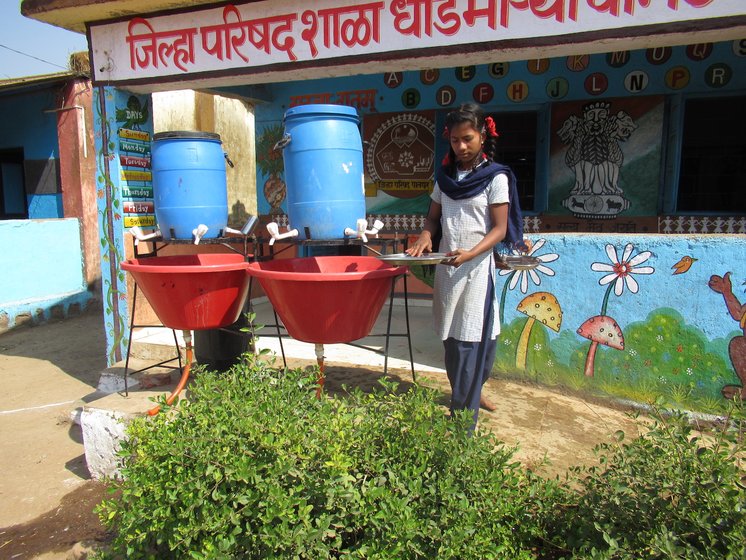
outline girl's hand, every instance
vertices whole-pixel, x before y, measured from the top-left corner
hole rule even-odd
[[[410,256],[417,257],[421,256],[424,253],[428,253],[432,251],[432,240],[429,232],[423,232],[413,244],[405,250],[405,253],[409,254]]]
[[[468,261],[472,259],[474,256],[471,251],[464,250],[459,248],[446,254],[447,257],[452,257],[451,259],[443,263],[451,266],[458,267]]]

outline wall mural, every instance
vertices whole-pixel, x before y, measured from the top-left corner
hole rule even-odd
[[[282,205],[286,197],[286,185],[284,181],[284,164],[283,153],[281,149],[275,149],[275,145],[282,139],[284,130],[283,124],[270,124],[258,132],[256,146],[257,166],[266,178],[262,187],[258,192],[262,193],[270,208],[270,216],[284,213]]]
[[[568,147],[565,153],[565,164],[575,174],[575,182],[568,197],[562,201],[563,206],[568,207],[577,217],[598,218],[612,218],[629,207],[629,200],[625,198],[619,183],[620,169],[624,161],[624,155],[620,146],[620,141],[626,141],[637,127],[631,117],[625,111],[620,111],[615,115],[610,114],[610,102],[593,102],[584,107],[582,117],[572,115],[566,119],[558,133],[559,137]]]
[[[715,412],[721,410],[728,399],[736,397],[746,398],[746,304],[741,304],[733,288],[732,273],[710,275],[707,269],[693,265],[710,262],[709,256],[676,255],[676,246],[661,242],[662,236],[651,237],[654,250],[640,250],[631,242],[603,247],[603,253],[593,258],[594,240],[580,241],[584,248],[568,247],[554,251],[548,250],[553,241],[566,246],[565,238],[554,236],[537,240],[530,253],[542,262],[534,271],[498,271],[504,281],[499,297],[502,325],[495,370],[499,375],[564,386],[577,391],[610,395],[619,399],[645,403],[661,396],[670,404],[685,409]],[[740,332],[731,330],[722,320],[722,301],[728,314]],[[681,299],[680,307],[661,306],[659,302],[671,303],[673,297]],[[594,286],[605,288],[596,299]],[[709,294],[721,295],[719,306]],[[674,263],[661,268],[666,261]]]
[[[372,214],[402,214],[426,212],[429,204],[429,195],[433,187],[435,136],[435,115],[433,111],[416,113],[410,112],[395,114],[377,114],[365,116],[363,123],[363,138],[365,149],[366,193],[368,212]]]
[[[110,366],[122,360],[126,353],[129,334],[126,276],[118,264],[124,260],[124,229],[132,226],[151,227],[155,226],[151,165],[152,115],[149,96],[136,96],[124,91],[106,87],[98,87],[94,105],[95,131],[94,135],[97,160],[97,192],[98,220],[102,269],[102,283],[104,319],[107,342],[107,361]]]
[[[632,215],[656,215],[661,159],[661,140],[663,136],[663,118],[664,102],[661,96],[643,98],[619,98],[587,103],[579,102],[554,104],[552,111],[551,171],[549,213],[565,214],[572,213],[575,217],[589,219],[612,219],[624,213]]]
[[[730,272],[726,272],[723,276],[712,275],[708,283],[709,287],[715,292],[722,295],[730,317],[737,322],[742,331],[742,335],[736,335],[729,342],[728,350],[732,365],[741,385],[726,385],[722,390],[723,397],[730,399],[736,396],[746,400],[746,304],[742,305],[733,290]]]

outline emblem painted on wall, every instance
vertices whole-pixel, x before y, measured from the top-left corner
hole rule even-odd
[[[612,218],[629,207],[629,201],[623,195],[623,191],[619,184],[620,169],[625,159],[619,143],[628,140],[637,127],[630,115],[621,110],[612,116],[610,102],[594,102],[584,107],[582,116],[572,115],[566,119],[558,132],[558,136],[568,147],[565,153],[565,164],[574,172],[575,182],[568,197],[563,200],[562,204],[578,217],[589,218]]]

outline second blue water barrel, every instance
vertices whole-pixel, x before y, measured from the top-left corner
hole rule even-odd
[[[227,198],[226,163],[219,134],[195,131],[172,131],[155,133],[152,151],[153,186],[155,211],[158,225],[164,239],[191,239],[193,230],[202,223],[209,229],[203,238],[221,237],[227,224],[228,212]]]
[[[343,239],[345,227],[355,229],[357,220],[365,217],[364,177],[361,136],[358,128],[359,120],[355,109],[347,106],[326,104],[312,104],[290,108],[284,115],[285,134],[284,159],[289,225],[299,231],[299,239]]]

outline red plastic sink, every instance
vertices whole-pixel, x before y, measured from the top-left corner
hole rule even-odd
[[[342,343],[362,339],[370,333],[391,289],[393,278],[407,273],[407,267],[394,267],[374,257],[350,256],[320,256],[249,263],[248,273],[257,278],[291,337],[301,341],[320,344],[327,343]]]
[[[130,273],[149,302],[163,325],[173,329],[188,330],[211,329],[230,325],[238,319],[247,296],[249,280],[247,272],[248,264],[240,254],[196,254],[190,255],[130,259],[121,263],[122,269]]]

